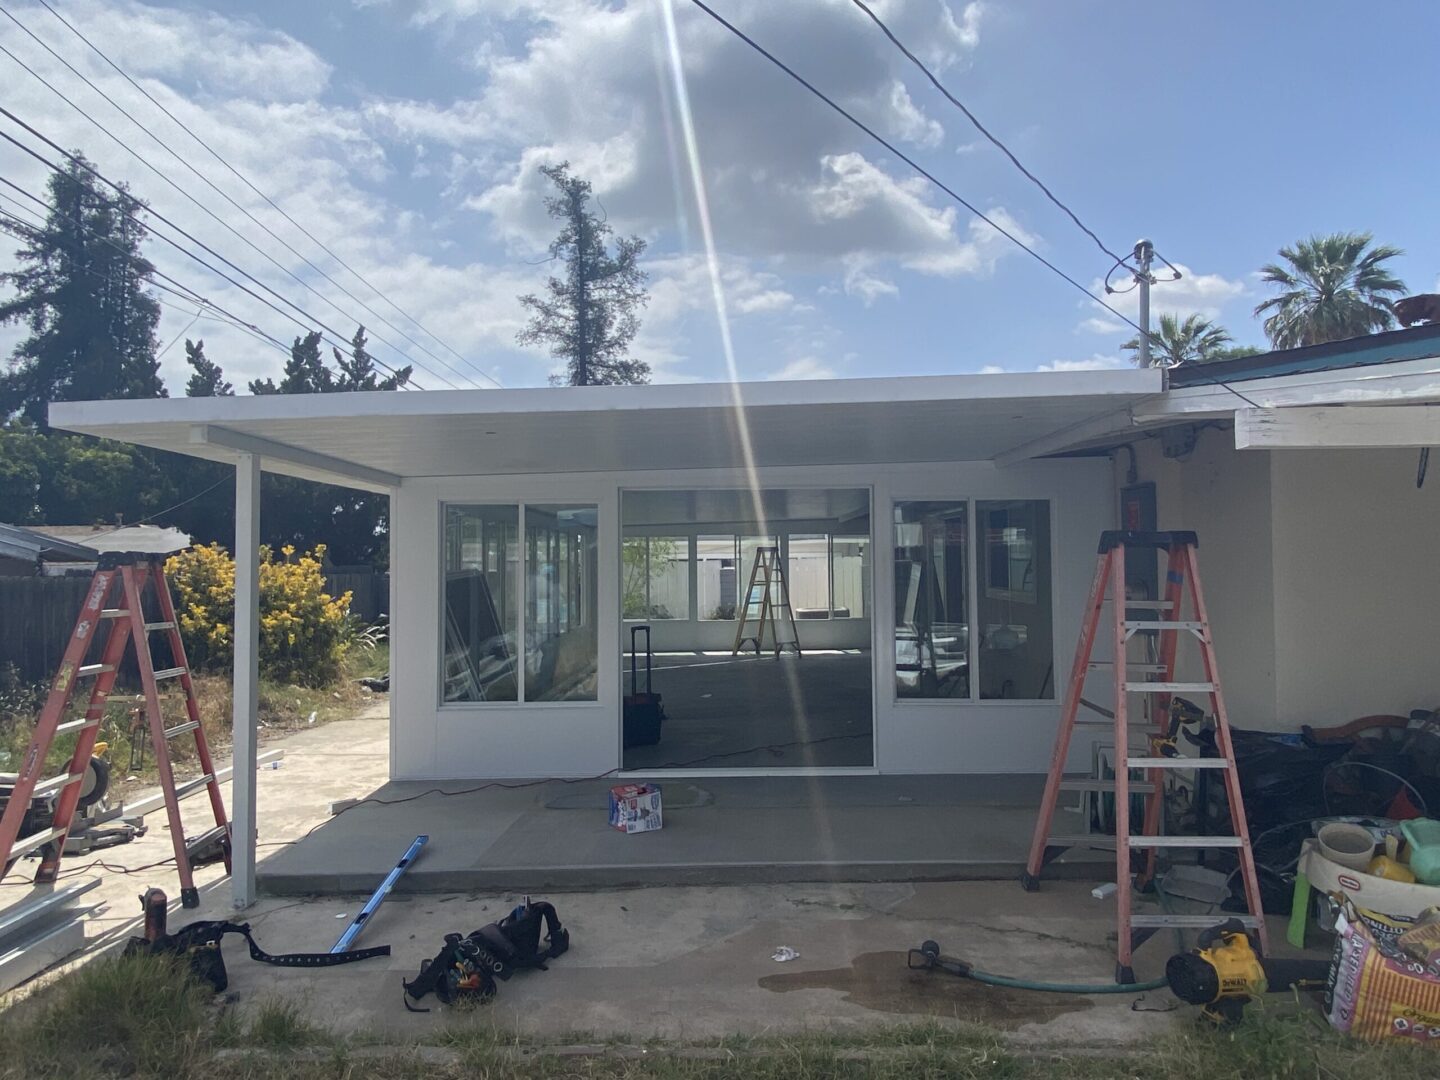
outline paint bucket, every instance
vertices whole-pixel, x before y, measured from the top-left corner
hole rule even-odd
[[[1362,872],[1367,870],[1375,850],[1376,843],[1371,831],[1361,826],[1347,823],[1331,823],[1321,828],[1318,834],[1318,842],[1322,855],[1329,860]]]

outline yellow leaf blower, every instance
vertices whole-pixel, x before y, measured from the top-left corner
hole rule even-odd
[[[1260,956],[1240,920],[1232,919],[1199,934],[1196,949],[1172,956],[1166,966],[1166,977],[1171,990],[1181,1001],[1202,1006],[1201,1016],[1220,1027],[1234,1027],[1242,1018],[1244,1006],[1253,998],[1268,992],[1285,992],[1292,988],[1308,989],[1323,986],[1328,976],[1329,962],[1321,960],[1287,960],[1265,959]]]

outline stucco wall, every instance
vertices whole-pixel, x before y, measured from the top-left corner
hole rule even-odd
[[[1275,578],[1277,649],[1277,720],[1284,726],[1335,724],[1373,713],[1403,713],[1440,704],[1440,554],[1440,478],[1433,476],[1421,490],[1415,487],[1416,451],[1408,450],[1288,450],[1271,452],[1276,512]]]

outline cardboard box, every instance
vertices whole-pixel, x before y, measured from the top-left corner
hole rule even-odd
[[[609,822],[613,828],[626,833],[637,833],[662,829],[662,803],[661,789],[657,784],[620,784],[610,789],[609,806]]]

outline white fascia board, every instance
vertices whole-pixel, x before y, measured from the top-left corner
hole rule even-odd
[[[729,408],[739,403],[751,407],[955,400],[1011,399],[1114,395],[1127,398],[1161,392],[1164,375],[1158,368],[1090,371],[952,375],[743,383],[714,383],[528,388],[496,390],[349,393],[59,402],[50,405],[51,426],[103,435],[105,427],[157,423],[213,424],[226,425],[274,419],[363,418],[381,416],[449,416]]]
[[[1127,405],[1119,407],[1035,439],[1026,441],[996,455],[993,459],[996,465],[1003,468],[1048,455],[1079,448],[1088,443],[1131,431],[1135,426],[1132,406]]]
[[[1283,375],[1270,378],[1234,382],[1229,386],[1220,384],[1174,388],[1161,397],[1137,403],[1133,411],[1137,423],[1161,420],[1181,420],[1223,417],[1242,409],[1362,403],[1369,404],[1440,401],[1440,356],[1364,367]]]
[[[238,432],[217,425],[197,424],[189,429],[189,443],[195,446],[219,446],[238,453],[251,454],[260,458],[263,466],[266,461],[282,462],[289,466],[285,473],[328,483],[386,494],[401,485],[401,478],[393,474],[275,441]]]
[[[1235,414],[1234,442],[1238,449],[1397,448],[1414,448],[1440,445],[1440,405],[1393,405],[1389,406],[1321,406],[1238,410]]]

